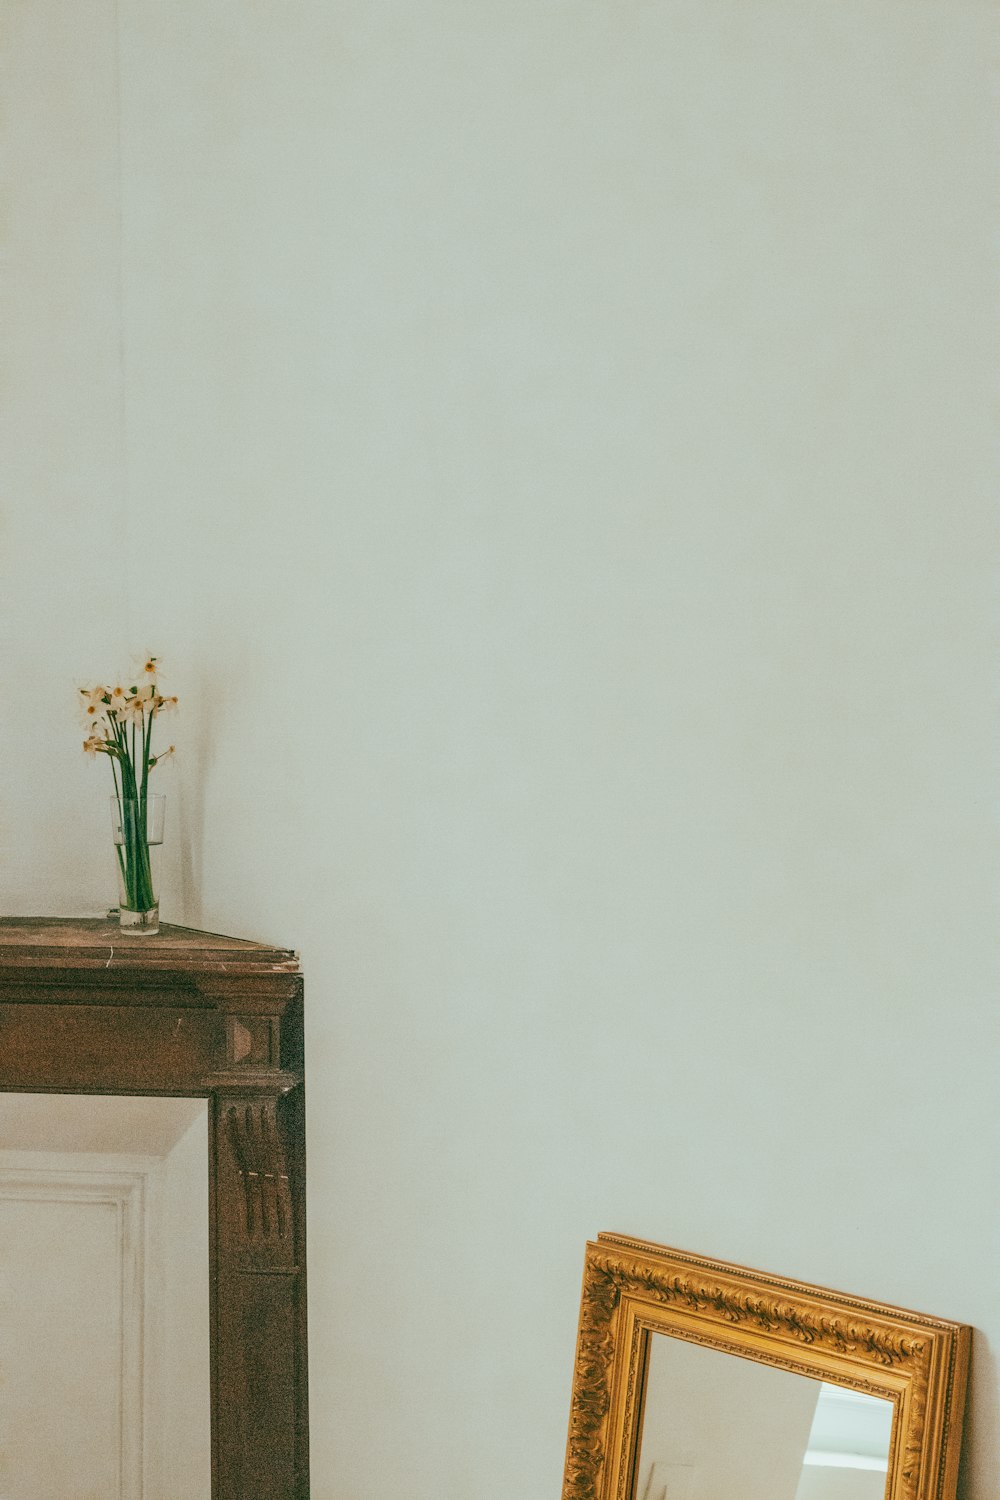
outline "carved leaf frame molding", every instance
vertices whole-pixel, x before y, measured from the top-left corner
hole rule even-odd
[[[885,1500],[955,1500],[971,1336],[969,1327],[768,1275],[611,1233],[587,1244],[562,1500],[633,1500],[650,1338],[656,1332],[889,1399],[895,1405]]]

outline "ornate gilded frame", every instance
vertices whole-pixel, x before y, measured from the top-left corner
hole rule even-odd
[[[885,1500],[955,1500],[971,1331],[963,1325],[848,1296],[613,1234],[603,1234],[587,1245],[562,1500],[633,1500],[650,1336],[656,1332],[889,1399],[895,1405]]]

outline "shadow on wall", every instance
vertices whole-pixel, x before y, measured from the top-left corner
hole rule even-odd
[[[232,726],[235,733],[241,732],[247,711],[245,695],[241,695],[241,684],[259,677],[260,657],[246,642],[233,649],[227,648],[224,662],[193,662],[183,684],[183,727],[178,729],[178,769],[180,773],[178,828],[179,854],[175,869],[181,921],[197,928],[204,924],[204,864],[206,833],[206,789],[211,790],[211,774],[218,758],[218,724]]]
[[[986,1337],[978,1328],[973,1334],[968,1393],[956,1500],[971,1500],[976,1490],[970,1472],[973,1450],[979,1451],[980,1442],[989,1445],[990,1435],[1000,1432],[1000,1371],[996,1357]]]
[[[186,706],[191,710],[185,717],[184,765],[190,770],[183,778],[183,789],[179,799],[179,909],[184,923],[198,927],[203,921],[203,904],[202,900],[205,835],[205,788],[209,771],[216,759],[215,718],[213,707],[222,688],[217,670],[202,669],[192,676],[186,695]]]

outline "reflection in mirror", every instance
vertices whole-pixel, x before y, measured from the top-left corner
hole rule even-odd
[[[48,1095],[0,1094],[0,1495],[33,1500],[208,1500],[211,1492],[209,1338],[208,1125],[205,1099]]]
[[[894,1406],[890,1401],[653,1332],[649,1345],[635,1500],[884,1500]]]

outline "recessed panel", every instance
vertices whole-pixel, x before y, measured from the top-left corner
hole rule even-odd
[[[0,1094],[0,1500],[210,1500],[210,1454],[208,1183],[207,1106],[205,1100]]]

